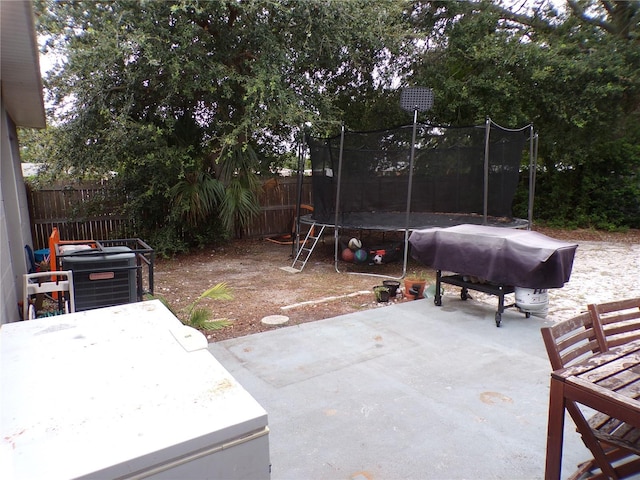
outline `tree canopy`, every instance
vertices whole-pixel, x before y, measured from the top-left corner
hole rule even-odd
[[[443,124],[475,124],[488,116],[504,126],[521,126],[533,121],[540,135],[540,168],[536,198],[538,218],[566,223],[601,226],[640,226],[640,3],[609,0],[568,0],[562,10],[548,0],[505,2],[496,1],[290,0],[59,1],[41,0],[36,3],[38,32],[47,40],[44,48],[63,59],[45,78],[54,135],[46,134],[50,164],[94,174],[115,171],[127,198],[122,204],[150,230],[178,230],[187,223],[193,235],[210,236],[211,225],[238,233],[256,210],[257,177],[291,158],[298,131],[307,123],[319,135],[335,133],[342,122],[352,129],[384,128],[410,121],[398,105],[400,87],[418,85],[434,88],[436,105],[423,119]]]
[[[228,229],[241,227],[256,210],[256,173],[268,171],[272,159],[282,156],[302,124],[312,121],[316,130],[334,130],[341,114],[336,98],[355,95],[359,90],[376,90],[371,84],[384,82],[384,69],[376,69],[399,44],[402,10],[395,1],[337,1],[309,2],[289,1],[147,1],[119,0],[104,2],[39,2],[38,7],[39,32],[48,38],[45,48],[60,54],[65,60],[47,76],[46,83],[55,111],[59,165],[89,171],[116,171],[128,195],[127,206],[158,226],[162,223],[187,221],[192,227],[202,223],[216,208]]]
[[[429,83],[435,87],[436,99],[433,116],[443,122],[462,123],[480,122],[486,114],[504,126],[533,122],[539,132],[541,169],[536,190],[537,217],[562,224],[603,227],[640,225],[639,155],[640,85],[640,3],[621,1],[574,0],[566,3],[566,10],[560,11],[550,2],[518,2],[509,9],[496,2],[461,2],[451,6],[446,3],[425,2],[415,27],[434,32],[429,39],[434,47],[426,50],[413,66],[412,82]]]

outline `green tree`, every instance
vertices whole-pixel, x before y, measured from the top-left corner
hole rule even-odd
[[[412,82],[433,87],[436,93],[435,107],[431,115],[441,121],[456,124],[470,124],[482,122],[486,116],[505,126],[523,125],[533,121],[540,136],[540,168],[536,193],[537,218],[584,226],[640,226],[640,157],[638,153],[640,108],[640,2],[576,0],[567,2],[568,11],[559,13],[548,1],[540,1],[529,12],[515,12],[502,6],[499,2],[424,2],[420,14],[415,17],[415,28],[424,32],[428,47],[413,68]]]
[[[640,226],[640,2],[605,0],[568,0],[564,11],[548,0],[503,3],[499,0],[460,1],[331,0],[167,1],[119,0],[103,2],[38,0],[38,30],[49,39],[46,46],[66,59],[45,78],[50,100],[56,107],[46,147],[31,153],[44,152],[59,171],[71,168],[77,177],[115,171],[123,197],[122,208],[139,221],[139,228],[163,236],[165,243],[204,242],[223,232],[239,235],[256,210],[258,180],[290,156],[299,127],[310,121],[313,135],[336,134],[341,123],[354,130],[385,128],[411,120],[398,106],[399,86],[425,85],[435,89],[435,107],[420,119],[446,124],[478,124],[488,116],[503,126],[521,126],[533,121],[540,136],[535,218],[570,224],[606,227]],[[518,204],[515,211],[526,212],[526,205]]]
[[[258,174],[267,172],[283,145],[290,144],[299,126],[310,120],[320,132],[340,123],[342,98],[353,97],[371,83],[374,68],[402,42],[398,23],[403,11],[393,0],[373,1],[206,1],[189,0],[161,1],[123,0],[92,2],[40,0],[37,4],[39,32],[48,38],[46,48],[66,59],[45,78],[50,100],[56,106],[54,122],[58,146],[55,162],[78,172],[115,171],[126,195],[123,206],[149,232],[170,230],[188,238],[217,216],[228,231],[238,233],[257,210]]]

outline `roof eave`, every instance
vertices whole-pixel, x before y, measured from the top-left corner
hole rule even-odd
[[[42,128],[46,127],[46,119],[43,96],[43,87],[39,62],[39,56],[32,2],[21,0],[20,1],[0,2],[0,30],[1,34],[0,75],[2,101],[5,109],[16,125],[21,127]]]

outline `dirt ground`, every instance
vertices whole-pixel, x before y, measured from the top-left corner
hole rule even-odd
[[[402,276],[402,261],[383,265],[354,265],[339,261],[337,272],[334,262],[333,233],[329,233],[316,248],[302,273],[290,273],[280,268],[292,265],[292,246],[262,239],[238,240],[223,246],[200,250],[170,259],[157,259],[154,271],[156,295],[164,297],[179,316],[203,291],[220,282],[226,282],[233,294],[233,300],[223,301],[204,300],[202,305],[208,305],[213,310],[215,318],[226,318],[232,323],[221,330],[205,332],[210,343],[281,327],[264,324],[262,318],[274,315],[287,316],[289,321],[283,326],[289,326],[368,309],[383,308],[398,302],[409,301],[401,297],[394,298],[387,304],[376,302],[372,289],[385,279],[377,276],[346,273],[350,271],[397,277]],[[579,243],[570,282],[561,289],[549,290],[549,314],[560,319],[576,314],[590,301],[604,301],[640,295],[640,229],[622,233],[609,233],[586,230],[567,231],[563,230],[536,229],[549,237]],[[364,231],[361,237],[366,246],[403,240],[390,234],[383,238],[368,238]],[[426,271],[428,283],[435,283],[435,272],[418,264],[411,258],[406,271],[421,269]],[[497,299],[475,293],[474,300],[489,302],[495,308]],[[459,288],[446,285],[445,293],[459,294]]]

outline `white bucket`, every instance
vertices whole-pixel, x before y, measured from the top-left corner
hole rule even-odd
[[[534,289],[518,287],[515,287],[515,301],[516,305],[521,311],[544,317],[548,312],[548,306],[549,302],[547,289]]]

